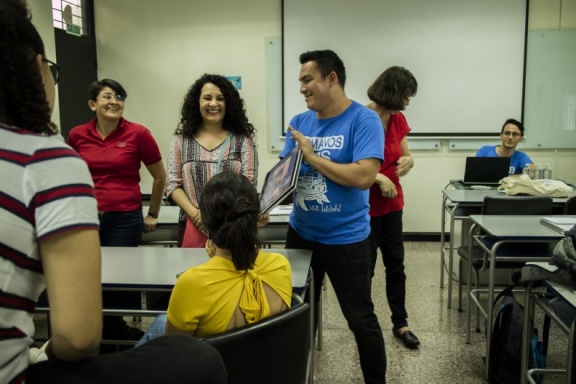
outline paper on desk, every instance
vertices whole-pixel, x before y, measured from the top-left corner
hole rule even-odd
[[[274,215],[288,215],[292,212],[293,206],[291,205],[279,205],[272,209],[269,214],[273,216]]]

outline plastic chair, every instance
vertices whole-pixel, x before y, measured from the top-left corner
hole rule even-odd
[[[481,214],[486,215],[548,215],[552,214],[553,206],[553,201],[551,197],[542,196],[511,196],[489,195],[484,198]],[[462,291],[463,287],[462,278],[463,270],[462,266],[463,262],[468,263],[470,259],[474,270],[475,280],[475,285],[476,291],[479,287],[479,271],[486,269],[484,251],[477,245],[472,245],[472,257],[470,257],[470,245],[459,246],[457,252],[460,257],[459,266],[459,305],[458,310],[462,312]],[[518,266],[507,264],[510,268]],[[506,266],[500,264],[499,268],[505,268]],[[466,283],[470,285],[470,281]]]
[[[252,383],[300,384],[311,380],[314,373],[310,371],[312,355],[311,343],[310,304],[306,303],[300,303],[287,311],[247,326],[204,338],[205,341],[213,346],[219,351],[227,370],[229,384],[239,383]]]

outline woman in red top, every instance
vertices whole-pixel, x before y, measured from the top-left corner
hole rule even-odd
[[[165,170],[159,148],[150,131],[144,126],[124,119],[123,115],[127,93],[121,84],[111,79],[102,79],[91,84],[88,89],[89,100],[88,105],[95,114],[95,118],[89,122],[71,129],[67,143],[78,152],[88,165],[94,184],[100,227],[99,234],[101,246],[138,247],[143,232],[147,233],[155,230],[162,201],[162,196],[165,185]],[[137,340],[144,334],[139,329],[128,326],[121,316],[104,316],[103,334],[106,339]],[[154,180],[147,215],[143,218],[140,184],[140,168],[143,163]],[[122,305],[124,292],[104,292],[103,298],[106,306]],[[101,351],[115,351],[115,346],[103,345]]]
[[[371,101],[367,106],[380,116],[385,133],[384,161],[370,190],[371,241],[374,267],[377,259],[377,248],[381,250],[386,271],[386,291],[390,309],[392,313],[393,334],[402,340],[408,348],[417,348],[420,342],[408,327],[407,314],[405,306],[406,286],[406,276],[404,270],[403,224],[402,219],[404,200],[402,188],[399,179],[413,167],[414,161],[410,153],[406,136],[411,130],[401,111],[407,107],[411,98],[417,93],[417,81],[406,68],[394,66],[389,68],[380,75],[368,89],[368,96]]]

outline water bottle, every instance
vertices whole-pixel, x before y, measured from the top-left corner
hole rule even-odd
[[[537,180],[542,179],[543,177],[543,169],[541,164],[539,162],[536,167],[535,172],[534,179]]]
[[[530,164],[528,163],[526,163],[522,171],[522,174],[524,174],[531,178],[531,173]]]
[[[543,178],[548,180],[551,179],[552,179],[552,169],[550,164],[546,164],[543,170]]]

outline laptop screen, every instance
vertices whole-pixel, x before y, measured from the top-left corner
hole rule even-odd
[[[466,157],[466,163],[463,183],[468,184],[498,184],[501,179],[509,175],[510,159],[509,157]]]

